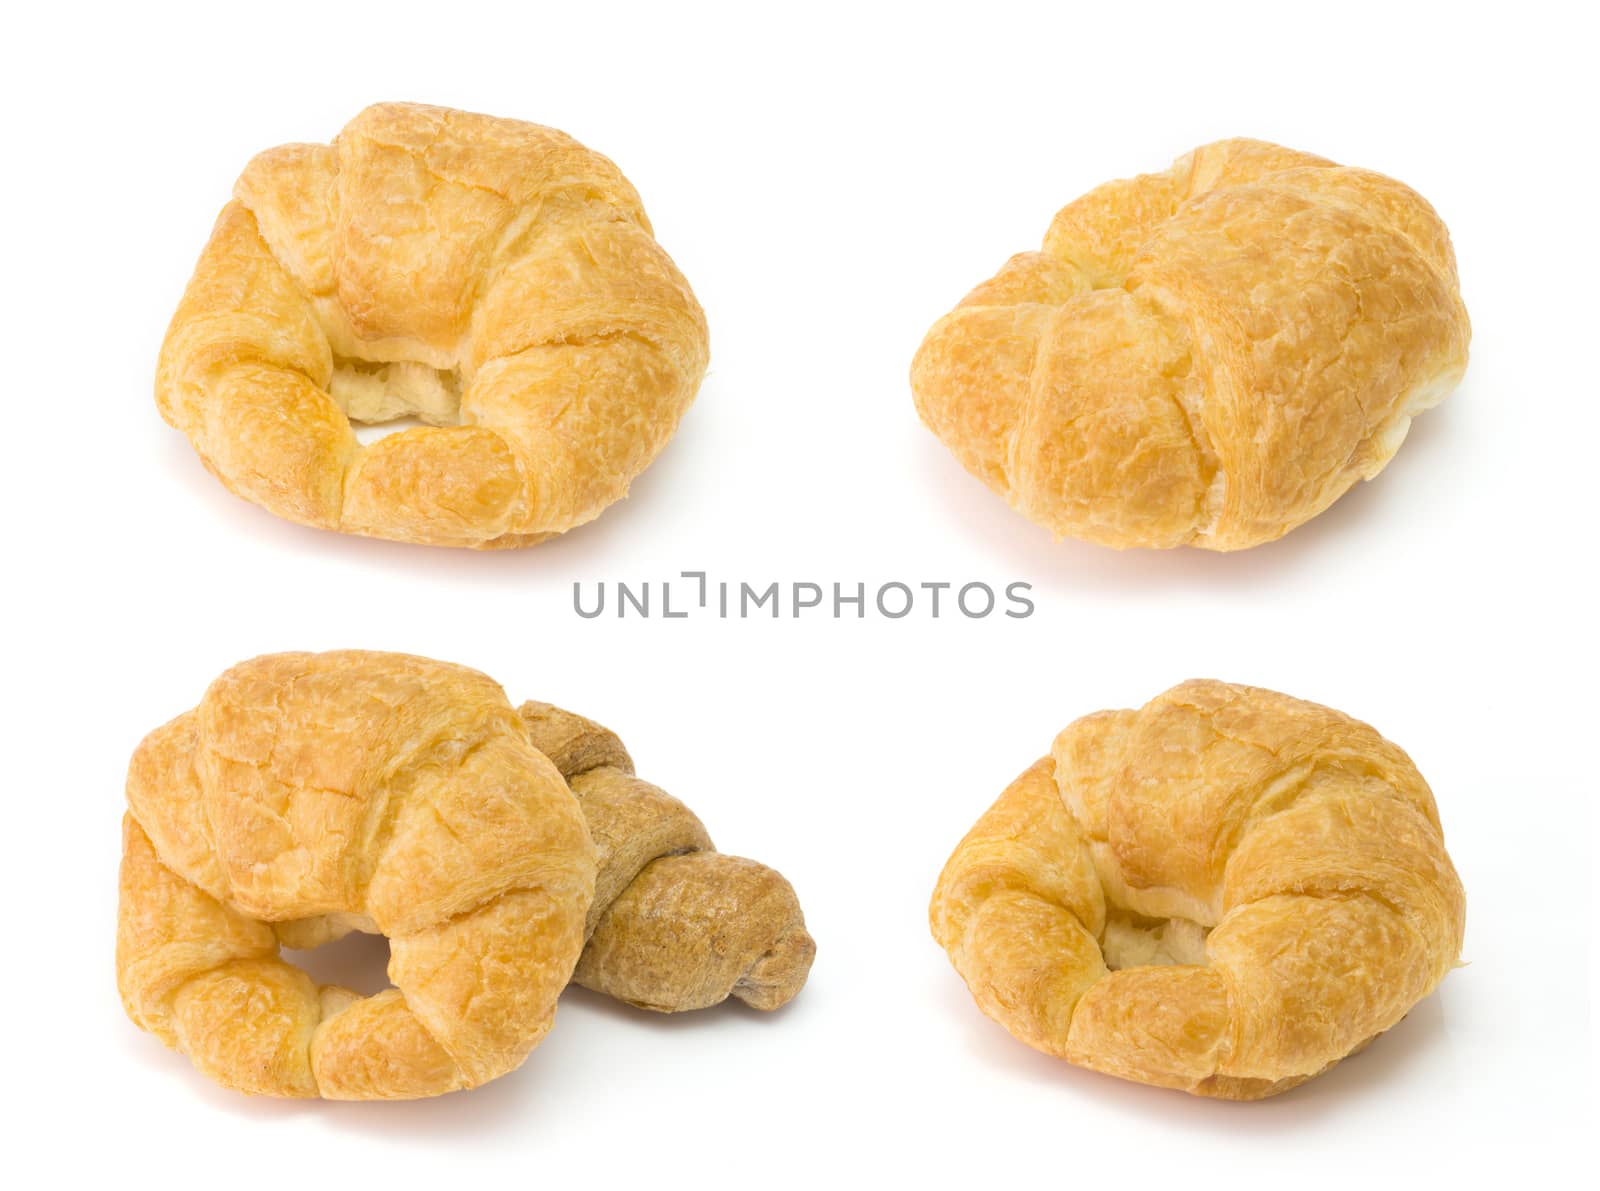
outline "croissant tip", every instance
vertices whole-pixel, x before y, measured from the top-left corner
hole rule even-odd
[[[752,967],[751,971],[735,985],[730,994],[752,1008],[765,1012],[770,1012],[782,1007],[794,998],[804,986],[816,953],[815,939],[801,926],[785,934]]]

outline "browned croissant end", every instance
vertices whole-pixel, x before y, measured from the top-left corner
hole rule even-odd
[[[816,948],[791,885],[779,873],[754,861],[716,852],[702,824],[683,803],[633,775],[631,759],[614,734],[595,723],[547,704],[528,702],[520,708],[534,744],[554,760],[576,794],[597,847],[599,870],[587,944],[573,978],[581,985],[647,1009],[669,1012],[707,1007],[732,996],[756,1008],[770,1011],[788,1002],[805,983]]]

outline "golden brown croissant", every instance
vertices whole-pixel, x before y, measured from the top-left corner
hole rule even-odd
[[[167,421],[187,435],[207,467],[237,494],[297,523],[382,538],[456,546],[525,546],[588,521],[622,496],[670,438],[707,369],[708,343],[704,317],[687,283],[655,240],[636,191],[611,162],[557,131],[526,123],[413,104],[380,104],[362,111],[331,145],[288,145],[259,154],[246,168],[221,215],[166,336],[156,381],[156,402]],[[410,415],[430,424],[360,445],[349,423],[386,421]]]
[[[495,682],[464,668],[399,654],[277,654],[235,666],[212,684],[199,705],[146,737],[130,764],[117,955],[119,985],[130,1016],[219,1082],[249,1092],[348,1099],[417,1097],[475,1086],[515,1068],[550,1028],[558,996],[577,961],[594,884],[595,853],[578,806],[554,765],[531,745],[520,719]],[[330,930],[330,922],[381,932],[390,939],[392,988],[369,998],[318,985],[277,955],[280,943],[305,947]]]
[[[984,1012],[1028,1045],[1076,1064],[1132,1080],[1219,1098],[1249,1100],[1277,1094],[1328,1069],[1398,1022],[1457,962],[1464,930],[1465,896],[1446,852],[1432,792],[1404,753],[1368,726],[1330,709],[1265,690],[1205,680],[1183,683],[1136,711],[1104,711],[1077,720],[1057,737],[1052,752],[1013,782],[955,850],[939,879],[929,912],[932,929]]]
[[[568,713],[534,704],[518,715],[492,680],[465,668],[404,655],[346,651],[265,656],[236,666],[211,685],[200,705],[147,736],[130,764],[117,950],[119,988],[130,1016],[219,1082],[248,1092],[347,1099],[412,1098],[474,1086],[516,1067],[550,1027],[556,1001],[592,934],[579,976],[590,987],[659,1009],[693,1009],[734,995],[759,1008],[776,1008],[803,985],[813,949],[792,890],[777,873],[736,857],[677,855],[710,842],[680,803],[626,775],[630,764],[615,737]],[[279,947],[316,947],[354,928],[389,936],[391,988],[370,998],[313,981],[278,956]]]
[[[1232,551],[1275,539],[1327,508],[1357,480],[1373,478],[1397,451],[1414,416],[1443,400],[1465,370],[1470,331],[1447,230],[1424,198],[1393,179],[1258,141],[1229,139],[1194,150],[1165,172],[1104,184],[1057,213],[1040,252],[1018,254],[931,329],[912,364],[912,388],[922,418],[967,468],[1025,515],[1054,532],[1117,547],[1195,546]]]

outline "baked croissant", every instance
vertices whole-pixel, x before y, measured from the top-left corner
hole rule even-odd
[[[1412,418],[1448,396],[1465,370],[1470,331],[1447,229],[1423,197],[1388,177],[1255,140],[1226,140],[1191,151],[1166,171],[1102,185],[1057,213],[1040,251],[1016,255],[931,329],[914,359],[911,382],[919,415],[967,468],[1020,512],[1055,533],[1118,547],[1247,548],[1279,537],[1324,510],[1357,481],[1375,476],[1400,447]]]
[[[454,546],[522,546],[586,523],[621,496],[670,439],[707,369],[708,343],[705,319],[687,283],[657,243],[635,190],[610,161],[557,131],[531,124],[421,105],[389,103],[364,109],[330,145],[288,145],[259,154],[246,168],[219,218],[165,338],[155,395],[164,419],[187,435],[206,466],[238,495],[300,524],[395,540]],[[428,423],[362,446],[350,426],[409,417]]]
[[[581,951],[596,869],[595,851],[577,803],[554,765],[533,747],[516,712],[495,682],[467,669],[401,654],[277,654],[235,666],[212,684],[199,705],[146,737],[132,759],[128,780],[117,953],[119,985],[129,1016],[219,1082],[252,1093],[349,1099],[416,1098],[478,1085],[516,1068],[543,1036]],[[307,946],[349,925],[388,936],[392,988],[369,998],[317,984],[278,956],[279,945]]]
[[[634,775],[632,760],[614,733],[582,717],[544,703],[527,702],[520,709],[533,745],[550,758],[574,790],[598,851],[599,872],[585,931],[586,945],[573,976],[576,983],[642,1008],[666,1012],[706,1008],[731,996],[763,1011],[788,1003],[804,983],[816,950],[794,891],[781,874],[755,861],[716,852],[703,825],[683,803]]]
[[[782,1004],[803,984],[814,948],[789,884],[769,869],[734,857],[670,855],[710,843],[685,831],[686,809],[653,787],[622,777],[629,764],[614,736],[558,709],[533,704],[519,716],[493,681],[466,668],[404,655],[348,652],[270,655],[236,666],[211,685],[200,705],[147,736],[130,763],[117,948],[118,983],[129,1016],[219,1082],[247,1092],[340,1099],[410,1099],[478,1085],[518,1066],[551,1026],[557,997],[585,955],[579,976],[589,986],[659,1009],[697,1008],[732,994],[761,1009]],[[314,982],[277,952],[318,946],[354,929],[388,936],[392,988],[371,997]],[[581,804],[563,777],[563,765],[582,789]]]
[[[1193,680],[1168,691],[1137,711],[1105,711],[1081,718],[1058,735],[1051,753],[1019,776],[960,843],[939,878],[930,909],[931,928],[984,1012],[1034,1048],[1110,1075],[1205,1096],[1247,1101],[1277,1094],[1321,1073],[1397,1023],[1457,962],[1464,930],[1465,897],[1444,845],[1433,795],[1407,755],[1368,726],[1327,708],[1262,689]]]

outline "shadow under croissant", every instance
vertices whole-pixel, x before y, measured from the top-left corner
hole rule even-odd
[[[761,1029],[778,1025],[785,1014],[760,1013],[730,1001],[704,1011],[667,1014],[644,1012],[573,984],[562,995],[557,1028],[541,1043],[521,1069],[465,1092],[407,1100],[328,1100],[246,1096],[208,1080],[196,1080],[188,1059],[177,1051],[150,1047],[146,1038],[125,1035],[125,1046],[138,1049],[140,1062],[162,1070],[191,1096],[228,1115],[258,1120],[282,1120],[304,1115],[336,1121],[339,1128],[391,1140],[398,1135],[458,1138],[465,1132],[491,1133],[502,1128],[516,1130],[521,1137],[560,1115],[551,1113],[554,1100],[571,1100],[575,1072],[593,1067],[592,1057],[584,1053],[596,1039],[582,1034],[582,1018],[597,1015],[642,1031],[672,1033]],[[295,963],[318,957],[305,965],[315,980],[330,976],[372,985],[377,992],[385,985],[386,940],[379,936],[357,935],[309,952],[285,954]],[[335,965],[327,966],[325,953],[341,955]],[[610,1074],[596,1073],[596,1082],[611,1078]],[[695,1056],[685,1053],[683,1063],[692,1063]]]
[[[633,481],[628,492],[589,522],[522,549],[452,549],[451,567],[471,576],[472,582],[515,586],[524,583],[528,574],[565,575],[614,556],[620,540],[640,532],[640,522],[652,516],[652,506],[659,506],[658,493],[684,490],[686,478],[698,468],[694,455],[699,427],[691,406],[673,439],[648,469]],[[324,563],[387,571],[414,569],[425,560],[434,566],[441,548],[310,527],[286,520],[222,488],[182,437],[163,432],[149,448],[161,454],[160,470],[180,492],[185,504],[204,508],[230,538],[247,538],[280,551],[315,555]],[[716,398],[714,372],[703,382],[697,405]]]
[[[1266,1099],[1235,1101],[1211,1098],[1120,1079],[1071,1064],[1024,1045],[981,1015],[971,1022],[968,1044],[985,1064],[1003,1069],[1044,1088],[1092,1097],[1096,1106],[1144,1118],[1154,1106],[1161,1109],[1167,1122],[1213,1136],[1219,1129],[1295,1131],[1321,1124],[1347,1104],[1360,1101],[1380,1087],[1399,1084],[1401,1073],[1421,1052],[1435,1052],[1444,1042],[1445,1022],[1438,992],[1418,1003],[1402,1020],[1317,1076]],[[969,994],[958,985],[948,990],[951,1003],[965,1018],[972,1018]]]
[[[1034,578],[1037,585],[1131,596],[1198,584],[1209,590],[1232,588],[1259,590],[1263,585],[1283,581],[1303,570],[1309,557],[1324,554],[1360,534],[1386,507],[1415,501],[1418,489],[1437,485],[1437,476],[1447,473],[1466,444],[1456,441],[1463,432],[1461,418],[1451,412],[1472,397],[1470,377],[1458,390],[1455,399],[1412,421],[1403,457],[1371,479],[1356,483],[1325,510],[1279,539],[1240,551],[1218,552],[1192,547],[1119,550],[1070,538],[1053,540],[1050,533],[1026,519],[959,466],[931,435],[923,435],[912,465],[920,472],[918,490],[935,494],[950,522],[1005,564]],[[1425,546],[1430,528],[1421,520],[1414,527],[1414,540]]]

